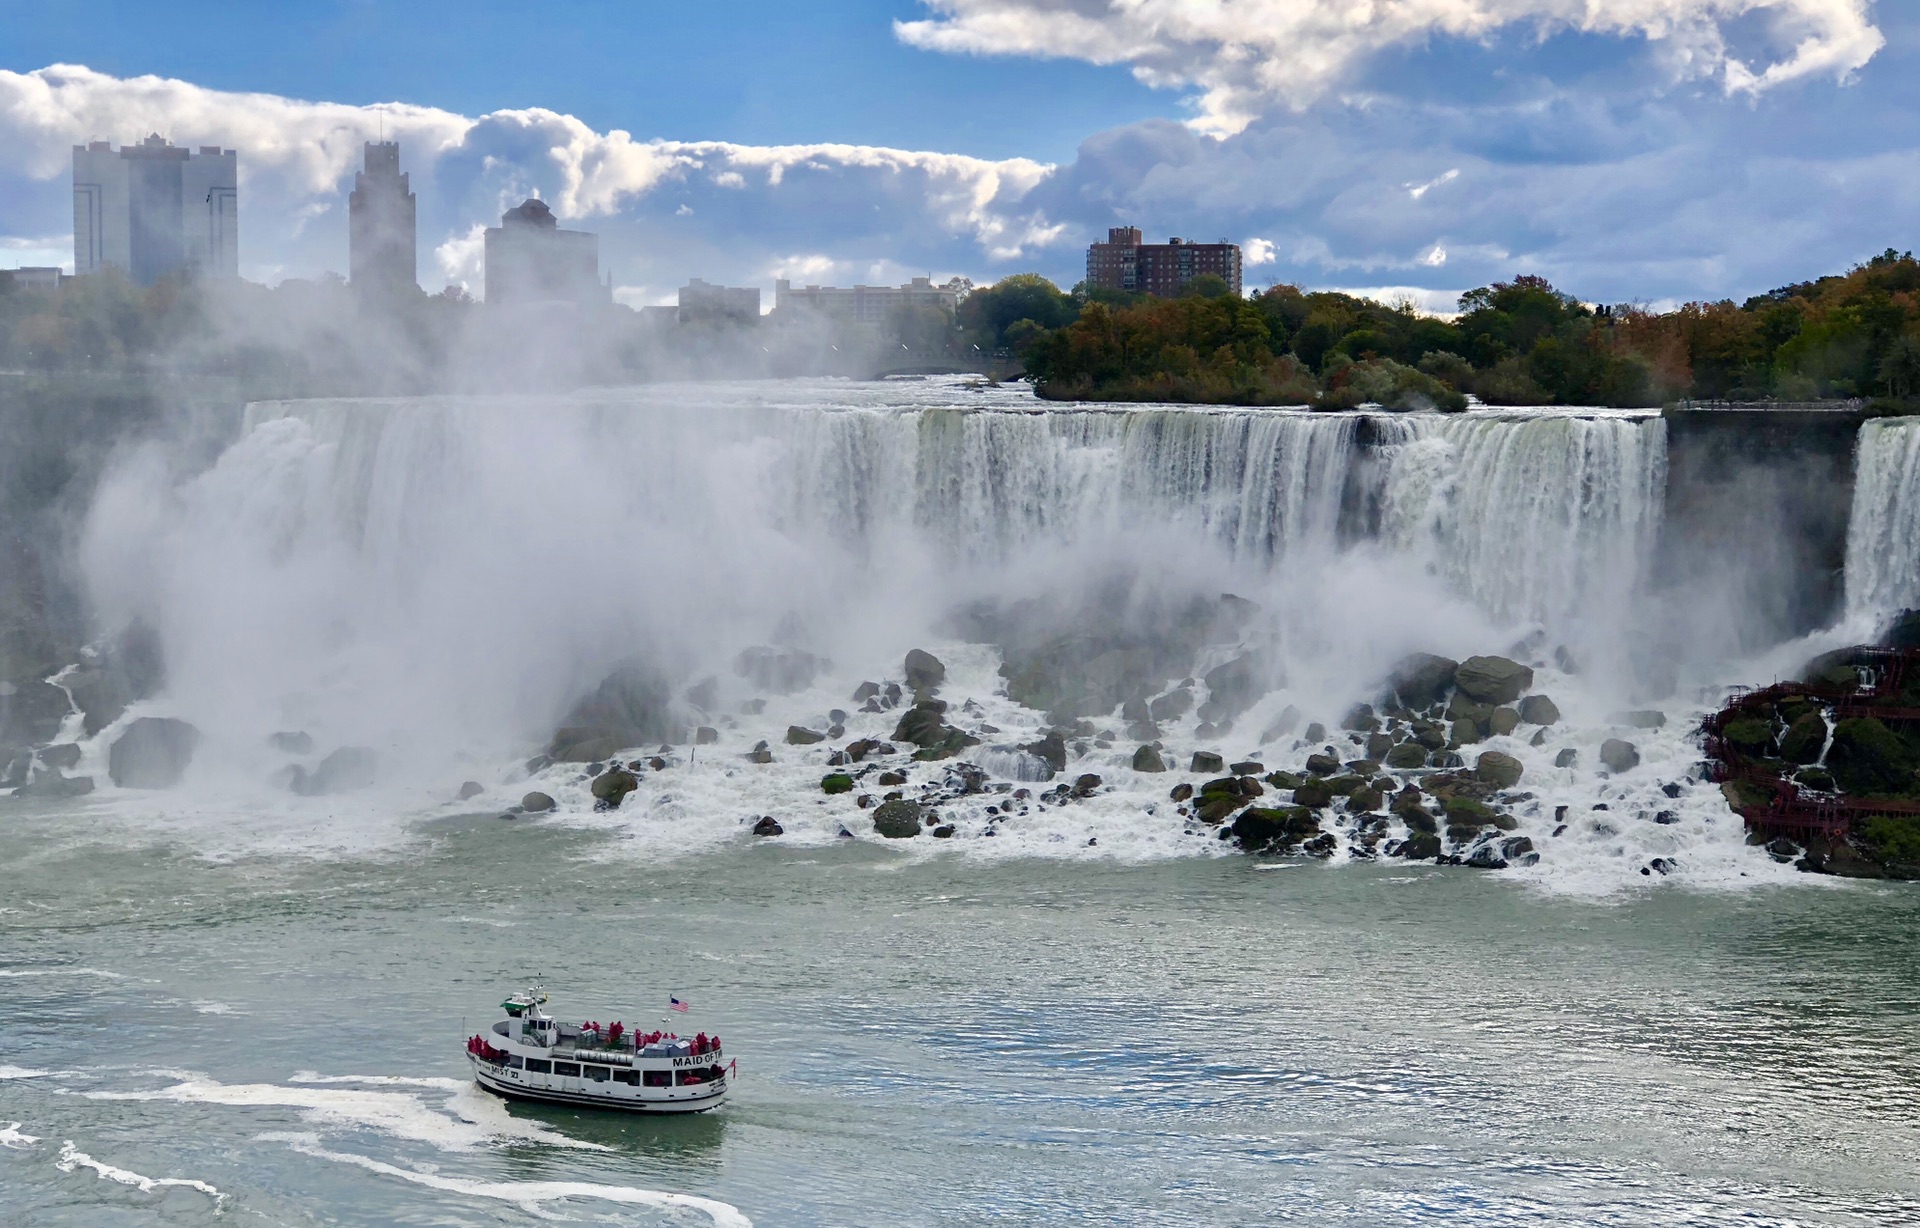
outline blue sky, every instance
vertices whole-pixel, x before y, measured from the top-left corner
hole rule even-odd
[[[476,230],[527,192],[550,199],[569,224],[596,231],[623,302],[664,301],[688,276],[767,286],[776,275],[844,284],[928,273],[986,279],[1031,268],[1072,284],[1088,240],[1116,223],[1246,244],[1250,282],[1406,289],[1437,306],[1468,285],[1540,271],[1581,296],[1605,301],[1738,297],[1920,242],[1920,5],[1862,0],[1142,0],[849,0],[836,4],[586,2],[529,4],[315,0],[300,4],[0,3],[0,265],[70,259],[65,149],[75,140],[162,131],[185,144],[217,141],[242,149],[242,273],[266,281],[345,267],[343,197],[362,138],[397,131],[421,198],[421,281],[478,283]]]

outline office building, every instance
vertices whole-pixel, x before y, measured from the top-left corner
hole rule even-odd
[[[739,322],[754,322],[760,317],[761,290],[757,287],[732,288],[710,284],[699,278],[694,278],[678,291],[678,319],[682,323],[704,320],[729,320]]]
[[[75,274],[85,276],[109,267],[120,268],[136,285],[151,285],[165,276],[187,273],[234,278],[238,271],[237,152],[207,145],[194,150],[176,147],[155,133],[142,142],[116,150],[105,140],[73,147]]]
[[[1137,227],[1110,228],[1107,240],[1088,246],[1085,281],[1094,288],[1176,297],[1195,277],[1209,274],[1222,278],[1236,297],[1242,293],[1242,261],[1239,246],[1226,241],[1205,245],[1173,237],[1165,244],[1145,244]]]
[[[410,176],[400,170],[398,142],[367,142],[364,146],[364,169],[356,173],[354,186],[349,197],[350,282],[357,291],[393,294],[417,290],[416,236],[416,198],[410,189]]]
[[[0,285],[10,286],[16,290],[50,292],[58,289],[64,279],[63,270],[56,266],[24,266],[12,269],[0,270]]]
[[[896,311],[910,307],[934,307],[951,313],[956,310],[963,290],[960,278],[938,287],[924,276],[902,286],[892,287],[860,286],[841,288],[812,285],[796,288],[786,279],[776,280],[774,309],[782,315],[815,312],[837,319],[877,325],[886,323]]]
[[[610,304],[611,284],[601,282],[598,267],[598,236],[592,233],[560,229],[547,203],[535,198],[504,213],[501,226],[485,230],[485,299],[491,305],[568,302],[584,305]]]

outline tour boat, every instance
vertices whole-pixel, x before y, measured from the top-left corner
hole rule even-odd
[[[508,998],[501,1005],[507,1017],[492,1024],[489,1031],[469,1038],[466,1048],[479,1086],[508,1098],[651,1113],[690,1113],[712,1109],[724,1102],[733,1070],[723,1057],[720,1038],[701,1033],[690,1039],[662,1031],[642,1031],[617,1023],[561,1024],[541,1010],[548,996],[537,988]],[[685,1009],[676,999],[674,1009]]]

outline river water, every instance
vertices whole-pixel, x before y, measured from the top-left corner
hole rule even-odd
[[[1920,892],[1803,876],[1753,848],[1700,768],[1696,722],[1732,685],[1781,674],[1881,613],[1856,594],[1853,623],[1738,663],[1670,642],[1645,578],[1656,541],[1665,443],[1658,418],[1600,413],[1382,417],[1205,411],[1043,412],[1018,393],[815,383],[598,394],[549,402],[310,403],[255,407],[243,435],[204,473],[137,455],[106,483],[81,548],[100,606],[149,618],[167,647],[169,687],[81,746],[90,798],[0,802],[0,1223],[966,1225],[975,1223],[1845,1225],[1920,1221]],[[1345,830],[1327,861],[1238,856],[1167,804],[1168,775],[1132,771],[1132,742],[1102,727],[1068,768],[1104,778],[1093,798],[996,814],[1011,788],[942,801],[954,840],[879,841],[851,799],[819,792],[831,745],[784,746],[787,725],[823,726],[861,680],[896,678],[907,646],[939,654],[956,719],[989,732],[970,758],[1002,770],[1047,720],[1005,697],[996,653],[941,618],[954,602],[1094,590],[1121,563],[1184,590],[1260,601],[1262,645],[1286,666],[1234,730],[1163,721],[1168,759],[1209,748],[1292,767],[1316,746],[1267,731],[1286,706],[1331,725],[1405,651],[1529,653],[1566,719],[1486,743],[1523,761],[1531,801],[1513,808],[1540,861],[1494,873],[1357,856]],[[685,1121],[506,1106],[470,1088],[462,1041],[537,976],[562,1017],[654,1023],[672,993],[694,1005],[668,1027],[721,1033],[742,1074],[724,1110]],[[571,695],[636,643],[726,691],[717,745],[670,750],[618,812],[596,814],[578,768],[525,763]],[[379,751],[383,778],[364,792],[298,799],[276,784],[264,734],[288,727]],[[186,717],[204,736],[183,784],[162,793],[111,788],[106,748],[137,715]],[[741,708],[732,654],[769,639],[820,653],[817,678]],[[1630,735],[1643,763],[1617,775],[1594,763],[1600,740]],[[503,820],[501,810],[536,786],[559,800],[554,815]],[[845,737],[887,736],[897,714],[852,712]],[[760,813],[786,826],[777,841],[746,835]],[[1625,707],[1662,709],[1664,726],[1629,723]],[[464,777],[484,788],[471,804],[447,802]],[[756,739],[775,743],[774,764],[744,760]]]

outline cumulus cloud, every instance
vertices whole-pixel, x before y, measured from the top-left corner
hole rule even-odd
[[[0,216],[44,234],[68,211],[65,196],[50,185],[66,180],[72,145],[100,138],[123,144],[155,131],[181,144],[219,144],[240,150],[242,263],[250,277],[344,266],[344,227],[338,203],[360,162],[362,143],[379,135],[399,141],[420,202],[422,239],[449,280],[478,289],[479,230],[527,195],[540,195],[571,224],[603,231],[603,255],[618,263],[694,257],[715,259],[704,271],[722,275],[766,254],[738,252],[762,232],[787,245],[797,219],[838,241],[837,258],[865,264],[896,256],[902,233],[927,237],[913,262],[969,271],[1059,242],[1065,229],[1023,201],[1054,169],[1041,162],[836,143],[769,146],[638,138],[623,130],[597,131],[575,117],[539,108],[497,111],[477,117],[404,104],[357,106],[218,90],[160,77],[119,78],[80,66],[58,65],[26,73],[0,71]],[[658,253],[656,225],[697,213],[715,218],[711,236]],[[621,267],[616,281],[650,270]]]
[[[897,36],[911,45],[942,52],[1072,58],[1103,65],[1126,65],[1148,86],[1199,90],[1197,126],[1216,135],[1236,132],[1277,103],[1301,108],[1343,83],[1361,63],[1383,51],[1443,38],[1481,40],[1513,27],[1544,37],[1564,30],[1666,43],[1673,63],[1688,77],[1718,77],[1727,93],[1756,93],[1790,81],[1821,75],[1842,78],[1864,66],[1885,43],[1869,16],[1870,0],[923,0],[935,17],[894,23]],[[1765,27],[1768,61],[1754,65],[1729,51],[1729,30],[1750,20]]]
[[[1243,247],[1243,257],[1245,266],[1257,266],[1274,263],[1277,258],[1277,252],[1274,244],[1268,239],[1257,237],[1248,240]]]

